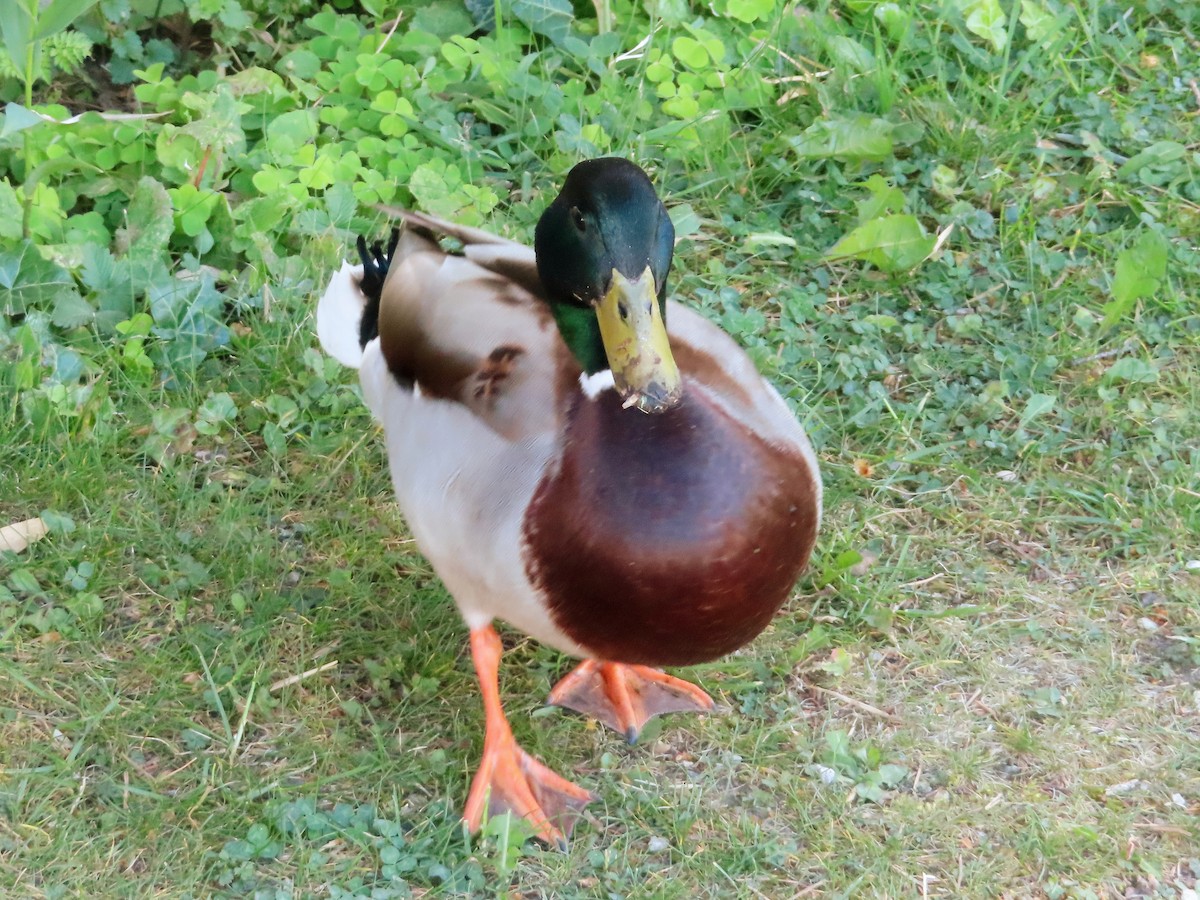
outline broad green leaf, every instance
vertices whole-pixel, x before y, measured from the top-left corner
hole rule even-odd
[[[316,158],[312,164],[301,169],[298,174],[297,180],[306,187],[312,190],[322,190],[336,181],[334,170],[335,164],[333,159],[323,150]]]
[[[173,209],[170,197],[163,185],[150,176],[143,176],[138,182],[127,208],[125,217],[126,225],[116,230],[115,243],[118,254],[127,257],[144,277],[166,248],[173,231],[174,221]]]
[[[283,181],[271,182],[271,191],[266,191],[260,186],[257,172],[253,183],[266,195],[242,204],[234,210],[235,219],[239,222],[244,222],[255,231],[266,233],[277,227],[296,205],[293,197],[285,191],[276,189],[283,186]]]
[[[720,317],[720,323],[725,330],[735,336],[747,337],[761,333],[766,323],[766,318],[759,309],[752,307],[739,308],[731,307]]]
[[[228,0],[221,4],[217,17],[223,26],[233,32],[250,28],[253,22],[250,16],[239,3]]]
[[[265,165],[253,174],[252,179],[253,186],[266,198],[273,195],[281,188],[295,180],[296,172],[291,169],[282,169],[269,165]]]
[[[102,331],[109,331],[133,314],[135,294],[131,279],[131,267],[127,260],[116,261],[105,245],[89,244],[83,249],[83,267],[80,274],[83,282],[88,289],[97,307],[96,325]]]
[[[180,180],[186,178],[186,173],[193,172],[199,160],[203,159],[204,149],[198,139],[174,125],[166,124],[158,135],[156,141],[155,154],[159,163],[165,168],[178,170]]]
[[[835,244],[826,254],[826,259],[857,258],[865,260],[885,272],[892,273],[910,270],[925,259],[933,249],[934,238],[927,235],[915,216],[904,214],[897,214],[871,220],[857,227]]]
[[[570,35],[571,25],[574,19],[574,10],[570,0],[512,0],[512,13],[533,32],[544,36],[559,45]]]
[[[485,32],[491,32],[496,26],[496,18],[497,5],[495,0],[464,0],[464,5],[476,26]]]
[[[320,58],[308,48],[302,47],[288,53],[276,64],[279,71],[296,79],[310,79],[319,73],[322,68],[322,63]]]
[[[423,164],[414,169],[408,181],[409,190],[417,200],[421,208],[435,214],[446,215],[455,211],[458,205],[452,195],[461,182],[461,176],[456,167],[448,165],[441,159],[436,158],[427,163]]]
[[[51,315],[52,322],[57,326],[64,329],[70,329],[84,325],[90,322],[95,316],[95,309],[84,299],[79,294],[77,290],[61,291],[56,298]]]
[[[33,23],[26,0],[1,0],[0,5],[0,36],[16,71],[24,73],[26,64],[26,55],[32,31]]]
[[[958,195],[958,175],[957,171],[943,164],[939,164],[931,171],[931,185],[935,193],[946,199],[952,200]]]
[[[264,68],[256,66],[252,66],[244,70],[227,77],[226,80],[236,98],[263,93],[272,93],[285,90],[283,79],[276,73]]]
[[[181,127],[180,131],[193,137],[206,149],[220,149],[233,154],[245,145],[245,135],[241,122],[241,108],[228,82],[221,82],[215,90],[201,94],[197,93],[185,93],[182,99],[183,104],[195,111],[189,123]]]
[[[904,193],[898,188],[892,185],[880,175],[876,174],[871,177],[862,185],[868,189],[870,196],[862,200],[857,201],[858,219],[860,223],[881,217],[889,213],[899,212],[903,210],[905,205]]]
[[[43,258],[31,241],[25,241],[15,247],[0,250],[0,311],[8,315],[19,315],[36,310],[49,311],[58,296],[76,291],[75,283],[69,274],[56,264]]]
[[[1146,230],[1139,237],[1137,241],[1118,256],[1111,291],[1114,300],[1104,306],[1104,326],[1111,326],[1130,312],[1138,300],[1153,296],[1166,274],[1168,247],[1166,241],[1158,231]]]
[[[54,352],[54,369],[50,379],[53,383],[64,386],[76,385],[84,375],[86,367],[84,359],[80,354],[61,346],[56,346]]]
[[[777,5],[774,0],[728,0],[726,7],[726,14],[730,17],[749,24],[760,20],[770,18],[775,11]]]
[[[1018,428],[1025,428],[1032,420],[1049,413],[1054,409],[1057,399],[1053,394],[1035,393],[1028,398],[1019,419]]]
[[[157,62],[144,69],[138,69],[133,72],[134,76],[140,80],[149,84],[156,84],[161,83],[165,69],[165,63]]]
[[[857,757],[852,753],[848,732],[837,730],[826,734],[826,749],[821,755],[821,759],[845,775],[857,774],[861,769],[861,765]],[[842,655],[849,656],[848,652],[840,648],[836,648],[830,655],[835,659]]]
[[[20,132],[28,128],[43,124],[46,120],[33,111],[15,103],[8,103],[5,108],[4,126],[0,133],[0,137],[6,137]]]
[[[899,320],[894,316],[886,314],[869,314],[861,318],[863,322],[884,331],[890,331],[899,325]]]
[[[711,59],[707,50],[701,42],[691,37],[684,35],[674,39],[671,46],[672,54],[676,59],[695,70],[701,70],[710,65]]]
[[[40,592],[42,588],[38,580],[34,574],[27,569],[16,569],[9,577],[9,583],[18,593],[35,594]]]
[[[925,126],[918,121],[910,120],[897,123],[889,123],[884,120],[878,120],[890,128],[890,136],[895,146],[908,147],[913,147],[925,138]]]
[[[1186,146],[1173,141],[1159,141],[1142,150],[1122,165],[1117,171],[1118,177],[1125,178],[1137,173],[1143,168],[1161,166],[1178,160],[1186,154]]]
[[[878,3],[874,10],[874,16],[883,26],[892,40],[899,41],[907,35],[911,26],[911,14],[897,3],[893,2]]]
[[[997,53],[1003,52],[1008,42],[1007,18],[998,0],[956,0],[963,15],[967,30],[989,42]]]
[[[885,120],[861,114],[820,120],[810,125],[801,135],[788,139],[798,155],[803,158],[835,158],[847,160],[882,160],[891,155],[893,148],[892,132],[893,126]]]
[[[351,186],[345,183],[339,183],[332,186],[326,193],[324,198],[326,210],[332,223],[342,228],[350,228],[353,218],[357,212],[357,203]]]
[[[668,213],[674,227],[676,242],[700,231],[701,221],[690,204],[683,203],[672,207]]]
[[[185,280],[167,277],[151,285],[147,293],[155,323],[154,334],[165,339],[155,345],[155,363],[168,371],[186,374],[194,369],[208,353],[229,343],[230,335],[224,320],[225,296],[215,288],[211,275]]]
[[[278,419],[281,425],[287,425],[296,417],[300,410],[299,404],[291,398],[286,396],[275,394],[267,398],[263,405],[269,413]]]
[[[98,0],[53,0],[50,4],[42,10],[38,16],[37,26],[33,36],[33,40],[40,40],[50,36],[66,28],[95,4]],[[6,4],[14,1],[6,0]]]
[[[1027,35],[1032,42],[1044,45],[1052,41],[1059,33],[1061,29],[1061,24],[1058,18],[1039,0],[1021,0],[1021,11],[1019,15],[1019,20],[1024,27]]]
[[[175,222],[180,231],[191,237],[195,237],[202,232],[222,195],[207,189],[197,189],[190,182],[168,190],[175,212]]]
[[[116,325],[115,330],[123,336],[142,337],[149,336],[153,325],[153,321],[152,317],[145,313],[137,313],[132,319],[121,322]]]
[[[314,141],[318,133],[318,112],[314,109],[305,108],[284,113],[272,119],[266,130],[267,137],[266,146],[277,162],[292,162],[291,158],[297,149]]]
[[[857,73],[863,73],[873,71],[877,65],[873,53],[856,40],[842,35],[833,35],[826,40],[826,50],[833,65],[846,67]]]
[[[1113,297],[1119,301],[1150,296],[1166,273],[1168,246],[1161,233],[1147,229],[1139,238],[1132,247],[1123,252],[1118,259],[1113,287]]]
[[[455,35],[470,34],[474,29],[471,14],[459,0],[434,0],[434,2],[426,2],[414,13],[409,27],[435,35],[443,41]],[[487,12],[492,13],[492,5],[489,1]]]
[[[197,412],[200,418],[212,423],[231,422],[237,417],[238,409],[230,394],[226,392],[220,392],[209,395]]]
[[[692,18],[693,14],[687,0],[646,0],[645,8],[651,15],[661,19],[666,26],[677,27]]]
[[[846,550],[838,554],[835,558],[832,567],[836,571],[841,572],[846,571],[863,561],[863,557],[861,553],[855,550]]]
[[[868,801],[879,804],[883,804],[885,800],[885,792],[879,785],[868,781],[864,781],[857,784],[854,789],[857,796]]]
[[[385,90],[376,95],[371,104],[372,108],[384,113],[399,116],[413,116],[414,110],[408,99],[398,95],[394,90]]]
[[[727,49],[722,39],[715,34],[697,25],[697,24],[686,26],[693,39],[701,45],[710,59],[719,64],[725,59]]]
[[[27,196],[32,197],[39,186],[47,182],[49,176],[53,176],[75,169],[81,169],[88,170],[97,174],[104,174],[103,170],[93,164],[78,159],[72,156],[60,156],[40,163],[27,173],[25,181],[25,189]]]
[[[285,455],[287,447],[286,435],[281,427],[273,422],[266,422],[263,426],[261,432],[266,448],[271,455],[277,457]]]
[[[855,659],[852,653],[843,648],[835,648],[831,653],[828,660],[819,664],[820,668],[836,678],[844,678],[853,670]]]
[[[16,240],[21,237],[21,225],[23,214],[23,207],[15,189],[9,184],[8,178],[0,179],[0,239],[9,239]]]
[[[1133,357],[1123,357],[1108,368],[1104,375],[1105,381],[1124,381],[1134,383],[1154,383],[1158,381],[1158,371],[1154,366],[1144,360]]]
[[[701,108],[694,92],[689,88],[681,88],[675,95],[665,100],[662,105],[663,111],[677,119],[690,121],[698,117],[701,112]],[[660,96],[664,95],[660,91]]]

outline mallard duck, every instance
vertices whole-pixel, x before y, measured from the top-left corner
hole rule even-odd
[[[698,313],[666,298],[674,241],[673,225],[647,174],[631,161],[605,157],[576,164],[538,222],[533,248],[419,213],[395,210],[404,225],[386,249],[358,241],[361,265],[345,264],[317,307],[318,336],[327,353],[359,370],[364,400],[384,427],[394,491],[418,544],[450,591],[466,624],[485,709],[485,748],[464,808],[465,825],[478,830],[484,816],[510,811],[530,821],[539,838],[563,846],[591,794],[550,770],[517,746],[501,704],[498,683],[501,642],[491,623],[497,619],[583,662],[551,691],[549,702],[593,716],[634,741],[647,719],[665,712],[711,710],[714,702],[702,689],[656,668],[708,662],[743,646],[761,632],[787,598],[815,543],[823,490],[814,453],[793,413],[732,339]],[[461,252],[443,250],[438,238],[456,238]]]

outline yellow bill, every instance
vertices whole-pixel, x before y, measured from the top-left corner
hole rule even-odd
[[[615,387],[627,406],[635,405],[643,412],[660,413],[678,404],[682,395],[681,376],[673,357],[657,297],[653,274],[648,266],[640,277],[632,282],[614,268],[610,290],[595,308],[605,350],[614,379]]]

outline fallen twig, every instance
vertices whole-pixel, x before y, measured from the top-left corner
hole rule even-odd
[[[1076,367],[1097,361],[1123,355],[1132,351],[1136,346],[1136,342],[1132,340],[1128,340],[1120,346],[1086,356],[1077,358],[1069,362],[1067,366]]]
[[[1134,822],[1132,827],[1153,832],[1188,837],[1191,833],[1185,827],[1155,823],[1148,823]]]
[[[814,690],[827,695],[869,714],[896,724],[901,724],[902,720],[898,717],[879,708],[831,689],[815,685],[810,685]]]
[[[333,660],[329,662],[301,673],[292,675],[276,681],[270,685],[268,689],[269,693],[273,693],[283,688],[300,682],[316,674],[336,668],[338,664],[338,660]]]

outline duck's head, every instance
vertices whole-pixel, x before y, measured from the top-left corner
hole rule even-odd
[[[665,326],[666,281],[672,260],[674,228],[646,173],[633,163],[617,157],[582,161],[571,170],[559,195],[545,211],[536,228],[535,247],[538,270],[562,337],[588,375],[611,369],[615,386],[625,403],[648,413],[660,413],[678,404],[683,393],[680,373],[672,355]]]

